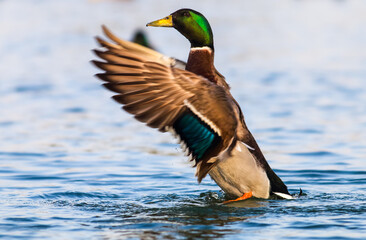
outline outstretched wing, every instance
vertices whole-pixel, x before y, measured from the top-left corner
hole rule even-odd
[[[104,86],[110,90],[119,93],[112,98],[123,105],[123,109],[134,115],[136,119],[153,128],[157,128],[161,131],[171,131],[179,137],[182,144],[186,147],[188,152],[196,163],[198,180],[201,181],[215,163],[215,158],[218,154],[229,146],[235,133],[237,123],[232,101],[223,88],[196,74],[175,67],[172,60],[156,52],[133,43],[124,41],[111,35],[107,34],[115,43],[110,43],[98,38],[96,39],[104,49],[93,51],[104,61],[92,61],[95,65],[105,72],[95,75],[105,82]]]

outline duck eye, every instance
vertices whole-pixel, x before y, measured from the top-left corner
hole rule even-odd
[[[189,12],[183,12],[183,16],[188,17],[190,16]]]

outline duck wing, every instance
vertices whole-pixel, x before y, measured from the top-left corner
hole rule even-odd
[[[113,98],[123,105],[123,109],[134,115],[137,120],[146,123],[149,127],[156,128],[163,132],[171,131],[179,137],[181,143],[186,149],[197,167],[197,173],[198,181],[201,181],[215,164],[219,153],[228,148],[233,142],[237,126],[237,121],[234,108],[235,104],[224,88],[217,85],[203,77],[176,67],[174,59],[168,58],[155,51],[136,44],[119,39],[105,31],[107,36],[116,43],[111,43],[97,37],[97,41],[103,49],[94,50],[95,54],[103,60],[91,61],[104,72],[95,76],[106,82],[104,86],[108,89],[117,93]]]

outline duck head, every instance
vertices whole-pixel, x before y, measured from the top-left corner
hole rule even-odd
[[[145,26],[164,27],[172,27],[179,31],[183,35],[190,41],[192,48],[199,47],[210,47],[213,51],[213,36],[212,31],[210,25],[205,17],[200,13],[194,10],[190,9],[181,9],[164,18],[149,23]]]

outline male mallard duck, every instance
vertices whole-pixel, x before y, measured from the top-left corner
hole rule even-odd
[[[133,43],[122,40],[113,35],[107,28],[103,27],[104,32],[114,43],[109,42],[97,37],[97,41],[105,50],[94,50],[96,55],[105,61],[93,61],[94,64],[106,72],[95,75],[105,82],[104,87],[117,93],[113,98],[123,105],[123,109],[134,115],[136,119],[163,132],[169,131],[179,138],[181,144],[195,162],[197,179],[199,183],[208,173],[227,195],[238,198],[232,201],[247,199],[253,196],[266,199],[275,194],[284,198],[291,198],[286,186],[270,167],[251,133],[246,126],[242,112],[238,104],[231,94],[230,89],[224,78],[214,67],[214,51],[212,30],[206,18],[198,12],[190,9],[181,9],[162,19],[147,24],[147,26],[164,27],[174,27],[190,41],[191,47],[187,63],[183,63],[173,58],[167,57],[155,51]]]

